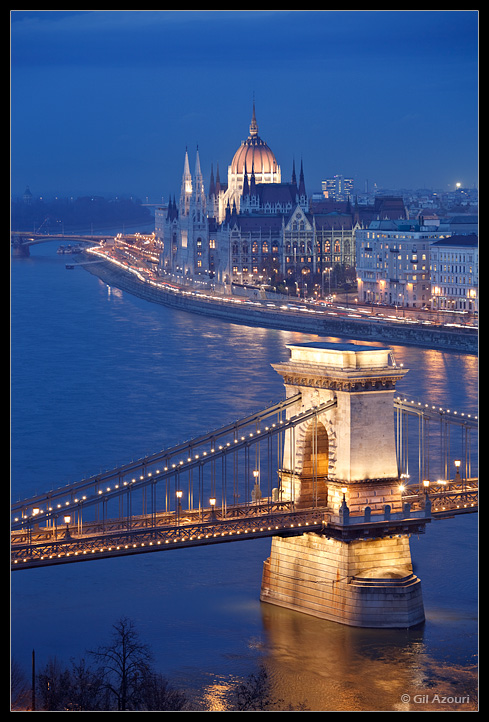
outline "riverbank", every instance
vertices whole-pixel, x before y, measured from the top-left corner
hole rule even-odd
[[[452,329],[439,326],[424,326],[420,323],[413,324],[376,319],[349,318],[345,316],[333,316],[305,308],[295,311],[285,312],[272,305],[247,303],[242,299],[211,296],[201,292],[177,287],[147,278],[108,260],[101,260],[96,263],[87,263],[83,267],[106,283],[148,301],[188,312],[222,319],[234,323],[255,327],[269,328],[345,338],[389,344],[408,345],[472,354],[478,354],[478,334],[476,329],[462,328]]]

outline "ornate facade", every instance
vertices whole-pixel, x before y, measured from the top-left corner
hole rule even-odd
[[[215,176],[212,168],[207,193],[204,187],[198,150],[196,156],[194,175],[190,171],[189,159],[186,151],[179,200],[171,199],[164,216],[157,216],[156,230],[163,243],[159,273],[173,275],[181,281],[211,281],[231,291],[232,284],[273,285],[287,281],[305,294],[312,294],[314,287],[327,288],[327,274],[336,266],[355,268],[355,247],[354,234],[357,221],[349,202],[340,210],[311,209],[306,190],[302,162],[298,182],[294,163],[290,182],[282,182],[281,169],[271,149],[259,135],[254,106],[248,139],[242,142],[229,165],[227,183],[221,181],[218,168]]]

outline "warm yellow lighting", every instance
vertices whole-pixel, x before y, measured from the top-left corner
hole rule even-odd
[[[423,485],[424,487],[428,487],[430,485],[430,481],[428,480],[423,480]]]
[[[64,518],[64,523],[66,524],[70,524],[71,520],[71,516],[69,515],[65,515]]]

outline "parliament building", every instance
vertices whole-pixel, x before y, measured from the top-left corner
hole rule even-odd
[[[259,136],[254,105],[248,138],[237,149],[228,167],[227,182],[221,180],[218,167],[211,170],[209,184],[205,186],[197,149],[193,175],[190,170],[189,157],[186,151],[179,198],[170,199],[166,208],[156,212],[155,229],[162,246],[159,268],[160,276],[170,276],[182,283],[209,282],[229,294],[243,287],[274,287],[286,285],[292,292],[304,295],[323,294],[328,287],[329,275],[334,269],[355,272],[355,230],[363,222],[362,213],[350,200],[339,202],[324,200],[312,202],[306,191],[302,161],[297,181],[294,162],[291,180],[283,183],[280,166],[270,146]]]

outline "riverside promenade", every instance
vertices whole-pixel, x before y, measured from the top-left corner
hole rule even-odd
[[[296,304],[248,302],[243,298],[213,295],[206,292],[174,285],[154,276],[126,266],[99,253],[99,249],[87,249],[87,263],[80,264],[107,284],[150,302],[197,314],[255,327],[271,328],[289,331],[391,344],[410,345],[440,350],[474,354],[478,354],[478,333],[476,328],[438,326],[389,320],[376,317],[351,318],[347,315],[337,316]],[[291,305],[296,307],[293,311]]]

